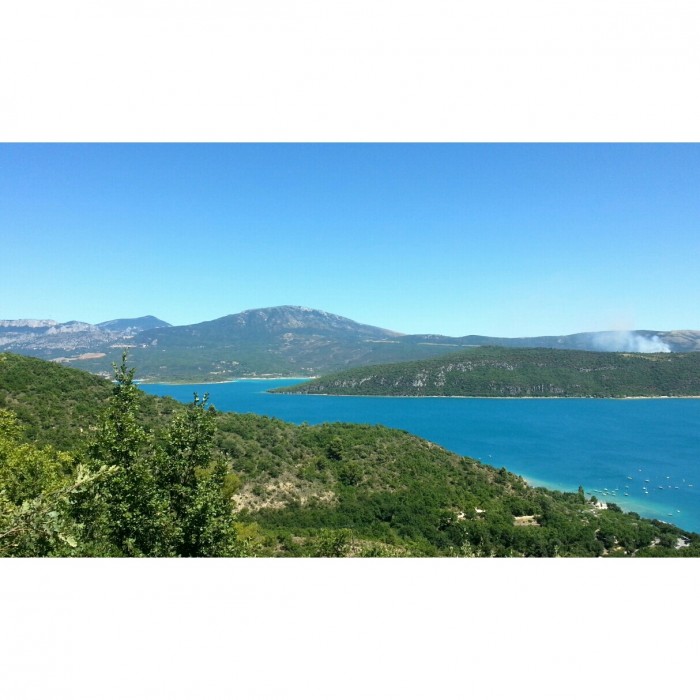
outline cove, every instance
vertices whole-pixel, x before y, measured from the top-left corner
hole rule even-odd
[[[496,467],[503,467],[526,478],[530,484],[573,492],[582,484],[587,494],[617,504],[625,510],[669,522],[700,533],[700,399],[646,399],[642,400],[590,399],[515,399],[352,397],[270,394],[269,389],[299,383],[298,379],[241,380],[228,383],[176,385],[140,384],[144,391],[190,403],[194,394],[209,393],[211,403],[219,410],[264,415],[295,423],[345,422],[379,424],[412,432],[459,454],[468,455]]]

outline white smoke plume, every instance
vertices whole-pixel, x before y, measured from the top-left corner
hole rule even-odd
[[[650,337],[646,337],[630,331],[608,331],[599,333],[594,337],[593,342],[597,350],[612,352],[662,353],[671,353],[670,347],[656,335]]]

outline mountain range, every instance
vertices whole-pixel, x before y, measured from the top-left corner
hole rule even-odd
[[[688,330],[666,331],[645,330],[592,332],[558,336],[507,338],[473,335],[454,337],[432,334],[407,334],[363,324],[328,312],[297,306],[280,306],[246,311],[195,324],[175,326],[152,316],[130,319],[117,319],[97,324],[77,322],[59,323],[52,320],[18,320],[0,321],[0,350],[57,361],[110,377],[112,362],[118,360],[124,348],[129,348],[130,360],[137,368],[138,376],[147,381],[219,381],[245,376],[313,376],[360,366],[427,359],[472,346],[524,347],[629,352],[677,352],[700,351],[700,331]]]
[[[91,324],[79,321],[71,321],[63,323],[54,320],[42,319],[0,320],[0,350],[35,356],[46,359],[61,359],[61,355],[67,352],[74,354],[99,353],[122,342],[129,340],[139,333],[153,328],[170,326],[171,325],[153,316],[145,316],[140,318],[111,320],[97,324]],[[62,358],[67,360],[76,358]]]

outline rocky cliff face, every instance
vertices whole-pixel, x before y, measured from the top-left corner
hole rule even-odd
[[[25,330],[32,329],[40,329],[52,327],[58,325],[58,321],[50,320],[20,319],[18,320],[0,320],[0,329],[21,329]]]
[[[153,320],[144,324],[142,319],[122,319],[95,325],[78,321],[60,323],[53,320],[22,319],[18,320],[0,320],[0,348],[5,351],[51,359],[67,354],[91,352],[102,352],[106,349],[127,342],[151,323],[156,322],[167,325],[154,317],[144,317]]]

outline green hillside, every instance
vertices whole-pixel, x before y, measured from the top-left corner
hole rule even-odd
[[[0,553],[8,556],[699,556],[700,535],[684,532],[675,526],[623,513],[613,504],[601,510],[583,493],[561,493],[528,486],[520,477],[453,453],[403,431],[377,426],[345,424],[297,425],[250,414],[220,413],[200,403],[188,407],[143,394],[132,382],[133,371],[121,368],[116,385],[46,362],[5,354],[0,357],[0,490]]]
[[[3,353],[0,357],[0,408],[11,409],[24,425],[27,438],[37,441],[43,445],[52,444],[60,449],[67,449],[76,444],[76,438],[81,428],[88,429],[96,420],[95,408],[102,404],[110,394],[110,382],[78,370],[61,367],[56,364],[33,358]]]
[[[51,445],[61,450],[73,449],[86,440],[97,426],[103,409],[113,390],[112,382],[86,372],[39,359],[7,353],[0,353],[0,409],[9,409],[20,419],[26,438],[42,446]],[[151,427],[161,424],[175,411],[181,408],[180,404],[169,398],[150,397],[144,394],[139,407],[140,420],[146,425]]]
[[[324,376],[306,383],[276,390],[280,392],[350,395],[520,397],[625,397],[648,396],[700,396],[700,353],[618,353],[564,350],[487,347],[470,349],[428,360],[381,365],[353,369]]]

